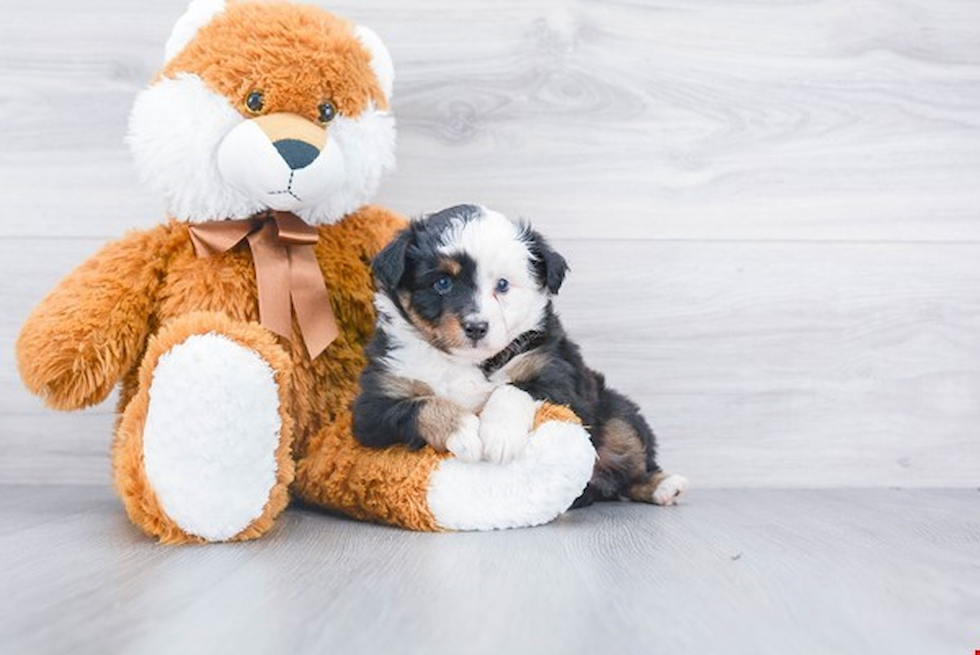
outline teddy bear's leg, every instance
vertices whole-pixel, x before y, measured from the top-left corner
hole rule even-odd
[[[314,438],[299,461],[294,491],[304,500],[363,519],[387,523],[415,530],[485,530],[538,525],[552,520],[568,508],[582,492],[591,477],[596,455],[587,433],[570,410],[545,404],[537,412],[534,430],[522,455],[506,464],[462,461],[427,447],[413,452],[402,446],[377,450],[360,445],[351,435],[350,414],[343,412]]]
[[[113,465],[117,488],[132,521],[144,531],[167,543],[245,540],[263,535],[286,505],[294,468],[290,450],[292,425],[284,400],[291,367],[289,358],[270,333],[258,325],[239,322],[217,313],[197,313],[184,316],[163,326],[149,344],[139,372],[138,388],[120,418],[113,449]]]

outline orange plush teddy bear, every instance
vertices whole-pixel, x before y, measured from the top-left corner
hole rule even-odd
[[[144,179],[166,198],[170,221],[109,244],[60,283],[31,314],[17,342],[18,366],[26,385],[55,409],[72,410],[101,402],[120,381],[119,418],[111,457],[116,485],[131,520],[163,542],[197,542],[251,539],[268,531],[293,494],[307,502],[357,517],[419,530],[500,528],[546,523],[565,510],[588,483],[595,457],[586,432],[566,409],[543,405],[523,457],[507,464],[467,463],[431,450],[370,450],[357,444],[351,434],[350,406],[375,318],[369,261],[405,222],[387,210],[367,205],[383,174],[393,167],[394,123],[389,108],[393,77],[391,58],[377,35],[314,7],[276,3],[193,0],[166,45],[166,63],[152,85],[138,96],[131,117],[129,142]]]

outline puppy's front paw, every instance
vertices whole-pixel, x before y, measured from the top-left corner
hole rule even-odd
[[[496,463],[506,463],[516,458],[523,452],[528,440],[528,433],[526,429],[522,430],[512,425],[496,423],[481,423],[480,437],[483,446],[482,453],[484,460]]]
[[[445,443],[446,449],[458,458],[465,461],[477,461],[481,459],[482,447],[480,432],[480,419],[472,414],[462,414],[459,418],[459,424],[456,429],[448,438]]]
[[[522,453],[526,445],[538,404],[529,394],[509,384],[496,390],[491,396],[481,413],[480,436],[483,446],[483,459],[497,463],[503,463],[513,460]]]

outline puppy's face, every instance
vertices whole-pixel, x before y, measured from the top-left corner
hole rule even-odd
[[[491,210],[467,204],[447,209],[415,222],[374,259],[374,272],[380,291],[387,295],[420,335],[434,346],[459,358],[476,362],[491,357],[524,332],[542,327],[550,297],[558,291],[567,268],[565,261],[533,230]]]

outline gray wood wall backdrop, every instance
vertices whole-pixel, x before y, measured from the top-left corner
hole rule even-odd
[[[337,0],[330,8],[375,28],[390,46],[398,69],[394,106],[400,121],[400,167],[378,200],[408,215],[470,200],[534,219],[568,257],[574,269],[558,305],[591,362],[641,403],[661,436],[664,462],[702,486],[976,486],[980,462],[980,3],[948,0],[635,0],[443,0],[422,2]],[[161,203],[137,183],[122,141],[130,102],[159,65],[163,44],[184,2],[113,0],[3,0],[0,25],[0,409],[2,481],[107,483],[111,405],[68,416],[49,412],[22,390],[13,367],[12,343],[26,313],[56,281],[112,237],[162,220]]]

